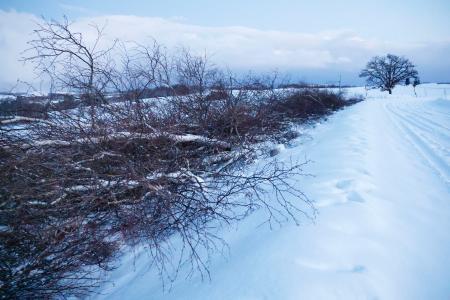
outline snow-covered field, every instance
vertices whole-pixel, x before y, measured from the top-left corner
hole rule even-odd
[[[153,271],[148,271],[148,258],[144,251],[135,257],[132,253],[124,256],[118,269],[109,274],[110,283],[104,286],[98,298],[107,299],[450,299],[450,85],[425,84],[417,87],[418,98],[414,96],[413,87],[398,87],[391,95],[374,90],[367,92],[367,100],[339,112],[319,124],[298,139],[295,146],[286,148],[277,156],[282,160],[307,157],[313,161],[305,170],[316,177],[298,177],[298,185],[316,204],[319,213],[314,222],[306,220],[300,227],[290,223],[270,229],[267,225],[259,226],[265,217],[263,212],[258,212],[236,226],[225,229],[222,235],[229,244],[229,252],[214,255],[210,262],[211,280],[202,281],[199,273],[186,280],[182,275],[174,282],[170,291],[162,291],[161,282]],[[352,88],[347,92],[366,95],[364,88]]]

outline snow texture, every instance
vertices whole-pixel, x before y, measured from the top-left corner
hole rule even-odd
[[[118,268],[107,276],[111,282],[101,288],[99,299],[450,299],[450,85],[426,84],[416,88],[418,97],[414,96],[413,87],[397,87],[391,96],[373,89],[367,92],[367,100],[339,112],[318,124],[296,140],[296,146],[287,147],[276,155],[281,160],[306,157],[312,160],[305,171],[316,177],[298,177],[298,185],[315,203],[320,213],[313,223],[306,220],[300,227],[290,223],[270,229],[267,225],[259,226],[265,217],[263,211],[257,212],[236,226],[223,229],[222,235],[230,246],[228,253],[215,253],[210,262],[211,280],[202,281],[199,274],[189,279],[179,276],[169,291],[164,291],[156,273],[149,270],[149,259],[144,250],[123,255]],[[365,88],[348,89],[349,94],[366,94]]]

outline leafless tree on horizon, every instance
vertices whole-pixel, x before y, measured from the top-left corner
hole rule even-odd
[[[411,78],[415,79],[418,78],[418,73],[413,64],[408,59],[391,54],[387,54],[386,56],[377,56],[371,59],[367,64],[366,68],[361,71],[359,77],[367,78],[367,85],[377,87],[384,91],[388,91],[392,95],[392,89],[398,84],[405,82],[406,79]]]

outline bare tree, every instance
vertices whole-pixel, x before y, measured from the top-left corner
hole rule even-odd
[[[80,95],[82,100],[83,104],[89,106],[89,112],[91,116],[95,116],[94,111],[99,104],[106,102],[105,93],[108,89],[111,77],[113,65],[113,61],[111,57],[111,53],[115,47],[117,40],[114,40],[110,46],[106,47],[100,43],[104,40],[104,26],[100,27],[94,23],[90,25],[94,32],[92,41],[88,42],[82,33],[74,31],[71,24],[65,16],[62,22],[52,20],[48,21],[44,20],[36,24],[37,28],[33,32],[35,38],[28,42],[30,47],[24,51],[25,57],[21,60],[34,64],[35,69],[40,76],[46,76],[50,81],[52,89],[57,89],[67,92],[74,92]],[[96,126],[96,120],[91,117],[92,126]]]
[[[151,45],[146,45],[135,43],[120,43],[119,62],[113,72],[111,80],[114,91],[125,95],[126,100],[130,100],[137,102],[146,95],[146,92],[153,88],[166,87],[170,86],[172,69],[173,69],[172,63],[168,57],[165,48],[155,41]]]
[[[366,68],[362,70],[359,76],[367,78],[367,85],[379,88],[383,91],[387,91],[392,95],[392,89],[398,84],[404,82],[408,78],[418,78],[418,73],[415,69],[415,67],[408,59],[391,54],[387,55],[382,57],[377,56],[371,59],[367,64]]]

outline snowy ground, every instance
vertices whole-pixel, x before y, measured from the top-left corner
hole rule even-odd
[[[264,214],[257,213],[235,227],[225,230],[223,235],[231,247],[227,255],[218,254],[211,261],[211,281],[201,281],[197,274],[188,280],[179,277],[169,292],[163,292],[156,274],[147,271],[148,258],[143,253],[134,260],[132,255],[125,255],[119,268],[110,274],[112,283],[105,286],[98,298],[111,299],[450,299],[450,85],[429,85],[418,86],[416,98],[411,87],[397,88],[392,96],[376,91],[369,91],[367,100],[337,113],[311,130],[297,141],[297,146],[285,149],[279,156],[280,160],[305,156],[314,161],[306,169],[316,177],[298,177],[298,184],[311,199],[315,200],[319,213],[314,223],[305,221],[300,227],[290,223],[270,230],[267,226],[259,226]],[[363,88],[354,88],[349,93],[366,93]]]

